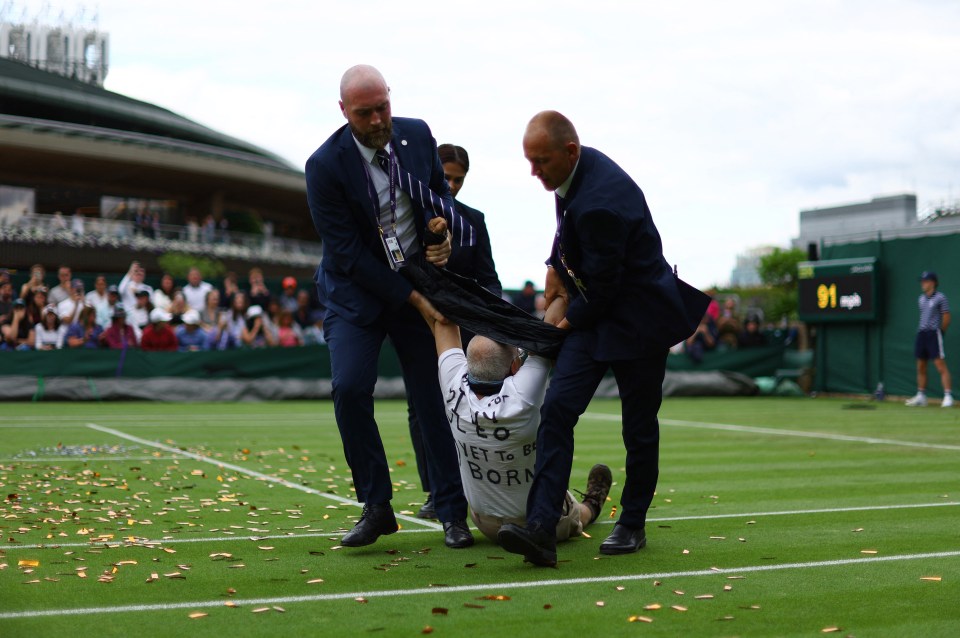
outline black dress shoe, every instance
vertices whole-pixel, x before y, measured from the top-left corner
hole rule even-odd
[[[388,502],[383,504],[364,505],[362,516],[353,529],[342,537],[341,545],[349,547],[360,547],[372,544],[382,535],[394,534],[399,528],[392,507]]]
[[[445,534],[445,544],[449,547],[455,549],[459,549],[468,547],[474,544],[474,539],[464,519],[458,521],[444,522],[443,527]]]
[[[612,555],[632,553],[637,551],[646,545],[646,538],[644,528],[632,528],[617,522],[613,531],[601,544],[599,550],[603,554]]]
[[[427,498],[420,510],[416,513],[417,518],[437,520],[437,516],[431,493],[427,493]]]
[[[545,567],[555,567],[557,563],[556,537],[546,532],[538,525],[531,529],[508,523],[502,526],[498,532],[498,540],[501,546],[509,552],[523,555],[525,560],[535,565]]]

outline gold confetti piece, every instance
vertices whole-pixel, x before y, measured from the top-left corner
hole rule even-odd
[[[677,595],[685,595],[685,592],[682,590],[673,590],[673,594],[674,593]]]
[[[592,538],[592,536],[585,532],[581,531],[581,536],[588,539]]]
[[[156,573],[151,573],[150,577],[144,582],[149,583],[151,583],[156,581],[159,580],[159,575]]]
[[[859,553],[872,555],[874,554],[877,554],[879,552],[876,550],[861,550],[861,552]]]
[[[656,586],[661,586],[662,583],[659,581],[655,580],[654,582],[653,580],[653,586],[658,587]]]
[[[169,578],[184,578],[184,576],[179,572],[170,572],[172,573],[167,573],[163,574],[164,577]]]
[[[271,608],[276,611],[281,613],[285,613],[286,610],[282,607],[278,606],[274,606]]]
[[[362,597],[358,597],[354,599],[357,602],[363,604],[368,602],[368,600]]]
[[[437,607],[433,607],[431,613],[435,615],[447,615],[449,610],[448,611],[448,608]]]
[[[746,539],[742,537],[738,537],[738,541],[741,542],[746,542]]]
[[[727,576],[728,581],[729,580],[738,580],[745,579],[745,576],[733,575],[731,576]]]
[[[723,588],[724,591],[730,591],[734,588],[730,585],[725,585]]]
[[[730,615],[726,615],[717,619],[717,620],[722,621],[727,621],[734,620],[734,617]]]
[[[699,600],[712,599],[715,597],[711,594],[703,594],[705,595],[701,595],[695,596],[695,599]]]
[[[724,540],[727,538],[723,536],[710,536],[709,538],[712,540]]]
[[[208,616],[208,614],[203,612],[194,612],[189,614],[189,618],[194,619],[200,618]]]
[[[234,601],[230,600],[226,601],[225,601],[224,605],[231,608],[237,608],[238,604]]]
[[[87,578],[87,574],[84,572],[78,572],[77,575],[80,578]]]
[[[261,613],[270,611],[270,607],[259,607],[261,608],[256,608],[252,610],[252,613]]]
[[[429,634],[433,633],[434,630],[432,626],[426,625],[423,629],[421,633],[424,634]]]
[[[39,579],[37,579],[33,580],[26,581],[22,584],[37,584],[41,582]]]
[[[603,607],[605,606],[605,602],[603,601],[597,601],[596,604],[597,607]]]
[[[690,551],[686,549],[685,548],[682,552],[682,554],[686,555],[690,553]]]
[[[115,564],[116,566],[129,565],[135,565],[139,563],[135,560],[122,560],[124,561],[119,561]]]
[[[942,577],[938,576],[926,576],[919,579],[922,581],[929,581],[940,582],[942,581]]]
[[[821,633],[833,633],[841,631],[841,627],[827,627],[823,629],[822,628]]]
[[[862,528],[856,528],[851,531],[855,533],[856,533],[865,531],[864,530],[864,528],[860,527]]]
[[[687,611],[687,607],[686,607],[679,605],[672,605],[671,608],[675,610],[681,612],[683,612]]]
[[[663,607],[658,603],[655,603],[644,606],[643,609],[648,611],[661,609]]]
[[[616,591],[624,591],[625,589],[625,587],[623,586],[618,586],[614,589],[616,589]]]
[[[258,546],[258,549],[266,551],[273,550],[274,548],[274,546]]]
[[[175,550],[171,548],[163,548],[163,550],[164,552],[172,554],[172,553],[176,553],[176,550]]]
[[[231,569],[236,569],[245,568],[245,564],[239,563],[235,564],[232,564],[227,567]]]
[[[644,616],[628,616],[628,622],[639,622],[652,623],[654,619]]]
[[[323,583],[325,579],[320,578],[316,578],[316,579],[309,580],[308,579],[307,584],[314,584]]]
[[[40,564],[39,560],[26,559],[18,560],[18,566],[34,567],[38,567]]]

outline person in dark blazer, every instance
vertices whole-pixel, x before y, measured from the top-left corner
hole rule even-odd
[[[326,309],[324,331],[330,354],[335,415],[359,501],[364,503],[363,514],[357,525],[340,540],[344,546],[366,546],[399,528],[390,502],[393,490],[386,456],[375,418],[373,392],[377,377],[377,361],[383,341],[390,336],[401,362],[404,378],[421,421],[437,515],[443,523],[446,545],[455,548],[468,547],[474,540],[466,524],[467,505],[460,482],[456,452],[445,414],[437,377],[432,335],[422,317],[424,313],[444,322],[442,315],[397,272],[404,263],[424,261],[443,267],[452,251],[449,236],[439,244],[425,247],[423,240],[429,211],[402,190],[381,166],[387,166],[396,177],[396,164],[440,197],[446,207],[453,205],[429,127],[421,120],[391,117],[389,89],[381,74],[374,67],[359,65],[346,70],[340,85],[340,108],[348,124],[340,128],[313,153],[306,163],[307,196],[312,217],[323,244],[323,256],[315,277],[320,301]]]
[[[634,553],[645,545],[645,519],[658,479],[659,429],[657,415],[662,397],[662,383],[669,348],[693,332],[710,299],[678,279],[663,257],[660,238],[641,190],[625,171],[598,150],[581,146],[574,125],[560,113],[545,110],[530,120],[523,139],[524,154],[546,190],[555,192],[557,207],[557,229],[548,265],[545,292],[548,308],[555,303],[566,304],[565,317],[556,325],[570,331],[562,346],[541,413],[535,474],[527,505],[527,526],[505,525],[497,536],[504,548],[539,566],[555,566],[557,561],[555,533],[571,471],[574,447],[574,426],[587,407],[604,374],[612,368],[622,401],[622,432],[626,453],[626,476],[622,492],[620,516],[610,536],[599,546],[602,554]]]
[[[479,285],[498,296],[502,296],[502,288],[493,259],[491,244],[483,213],[464,204],[457,198],[470,166],[468,152],[462,147],[446,143],[438,146],[438,154],[446,181],[455,200],[455,209],[475,230],[477,238],[476,244],[472,246],[454,246],[445,268],[452,272],[476,280]],[[427,519],[436,518],[427,467],[425,451],[418,418],[408,392],[408,423],[422,489],[427,495],[426,501],[417,513],[417,517]],[[461,328],[461,338],[464,349],[473,336],[470,332]]]

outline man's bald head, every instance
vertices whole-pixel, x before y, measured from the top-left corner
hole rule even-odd
[[[510,375],[512,363],[517,356],[517,347],[500,343],[486,337],[478,335],[472,338],[468,344],[466,352],[468,372],[477,381],[492,383],[500,382]]]
[[[564,116],[556,111],[542,111],[533,117],[528,124],[523,139],[524,154],[531,166],[531,174],[539,179],[546,190],[555,190],[565,182],[574,169],[579,158],[580,146],[578,135],[572,123]]]
[[[357,140],[363,145],[370,148],[383,149],[390,140],[392,135],[392,122],[389,93],[389,88],[380,72],[374,67],[367,65],[356,65],[345,72],[341,80],[340,89],[340,108]]]
[[[361,64],[350,68],[343,74],[340,84],[340,97],[341,101],[345,101],[348,95],[354,91],[360,89],[381,89],[389,91],[387,84],[381,73],[374,67],[369,65]]]

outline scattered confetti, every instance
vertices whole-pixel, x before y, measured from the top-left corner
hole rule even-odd
[[[926,576],[919,579],[922,581],[929,581],[940,582],[942,581],[942,577],[938,576]]]
[[[712,599],[715,597],[711,594],[703,594],[705,595],[701,595],[695,596],[695,599],[700,600]]]
[[[449,608],[437,607],[433,607],[431,613],[435,615],[447,615],[449,610],[447,609]]]
[[[38,567],[40,564],[39,560],[26,559],[18,560],[18,566],[33,567]]]
[[[429,634],[433,633],[434,630],[432,626],[426,625],[423,629],[421,633],[424,634]]]
[[[319,578],[315,578],[317,579],[312,579],[307,581],[307,584],[314,584],[323,583],[325,579]]]
[[[820,633],[833,633],[841,631],[841,629],[842,628],[833,626],[834,627],[827,627],[822,629]]]
[[[636,615],[628,617],[628,622],[639,622],[652,623],[654,619],[644,616],[639,616]]]
[[[195,619],[202,618],[208,616],[208,614],[203,612],[194,612],[189,614],[189,618],[191,619]]]
[[[642,608],[646,611],[657,610],[661,609],[663,607],[658,603],[655,603],[647,605]]]
[[[878,553],[878,551],[876,550],[867,549],[865,550],[861,550],[860,554],[864,554],[873,555]]]
[[[683,612],[687,611],[687,607],[686,607],[679,605],[673,605],[672,604],[671,609],[677,610],[675,611]]]
[[[598,601],[595,603],[597,607],[603,607],[605,606],[605,602],[603,601]]]

